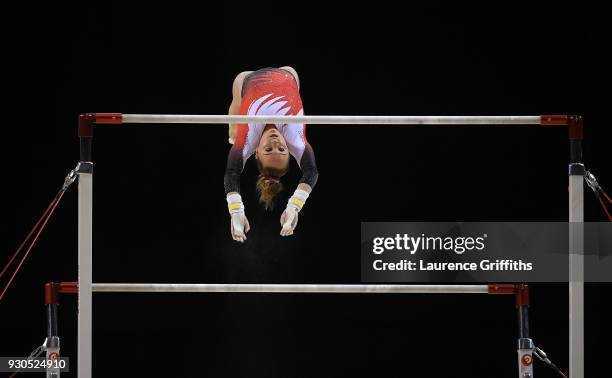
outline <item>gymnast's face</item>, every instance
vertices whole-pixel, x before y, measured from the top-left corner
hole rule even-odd
[[[289,162],[289,153],[286,141],[279,131],[272,125],[267,125],[265,128],[256,151],[256,157],[263,167],[279,170],[285,170]]]

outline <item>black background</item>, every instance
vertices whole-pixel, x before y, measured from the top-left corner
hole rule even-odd
[[[83,112],[222,114],[228,110],[233,79],[239,71],[291,64],[299,73],[306,115],[472,115],[585,114],[585,162],[605,188],[611,188],[609,125],[604,117],[609,105],[609,43],[603,10],[557,4],[552,8],[500,3],[494,8],[478,5],[411,5],[380,1],[369,3],[203,3],[197,8],[176,3],[131,5],[105,2],[8,10],[3,17],[16,23],[5,30],[3,151],[4,226],[1,240],[2,262],[6,261],[78,160],[77,115]],[[252,229],[244,246],[231,241],[222,179],[228,147],[226,126],[101,126],[95,130],[94,282],[327,283],[359,283],[359,225],[361,221],[558,221],[567,220],[567,142],[565,129],[528,126],[421,127],[309,126],[308,133],[321,174],[292,238],[280,238],[279,215],[299,176],[296,164],[285,180],[287,189],[277,210],[267,214],[255,201],[255,165],[249,161],[242,179],[242,192]],[[342,377],[366,374],[379,377],[425,376],[516,377],[516,326],[513,299],[506,297],[427,295],[251,295],[243,294],[94,295],[94,376]],[[2,342],[0,356],[25,355],[44,339],[43,283],[76,280],[76,188],[71,189],[0,307]],[[564,371],[568,368],[567,284],[537,284],[532,287],[532,337]],[[586,376],[606,376],[606,362],[610,285],[586,286]],[[72,358],[76,369],[76,297],[63,297],[59,315],[63,354]],[[592,194],[586,191],[585,220],[605,220]],[[536,362],[538,377],[554,377],[555,372]]]

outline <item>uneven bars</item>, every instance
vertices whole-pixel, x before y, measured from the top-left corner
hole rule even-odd
[[[169,283],[165,284],[157,283],[92,283],[92,292],[123,292],[146,293],[152,292],[181,293],[194,292],[203,293],[214,292],[237,293],[429,293],[452,294],[462,293],[469,294],[513,294],[515,285],[356,285],[334,284],[175,284]]]
[[[83,292],[79,294],[78,346],[79,344],[78,373],[79,378],[91,378],[91,327],[92,323],[91,298],[92,291],[100,291],[106,287],[97,285],[113,285],[109,284],[92,284],[91,276],[92,266],[92,176],[93,172],[92,151],[93,127],[97,124],[154,123],[226,124],[231,123],[297,123],[320,124],[361,124],[446,125],[522,125],[567,126],[572,152],[572,162],[576,167],[581,165],[583,117],[576,115],[504,116],[240,116],[218,115],[166,115],[106,113],[84,113],[79,115],[78,134],[80,140],[79,187],[79,279]],[[570,347],[570,374],[575,378],[583,376],[584,363],[583,354],[583,281],[570,282],[570,339],[573,343]],[[570,203],[582,208],[582,191],[574,193],[572,182],[577,180],[570,180]],[[446,289],[431,291],[420,291],[414,286],[410,292],[419,293],[444,293]],[[580,218],[570,215],[570,220],[582,222]],[[478,288],[475,292],[484,293],[484,288]],[[512,294],[501,291],[490,294]],[[106,286],[107,291],[113,291],[111,286]],[[573,175],[578,175],[579,170],[575,169]],[[581,257],[575,260],[582,265]],[[453,293],[470,291],[450,291]]]

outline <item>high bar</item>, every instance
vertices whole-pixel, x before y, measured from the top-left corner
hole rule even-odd
[[[214,292],[231,293],[414,293],[429,293],[452,294],[462,293],[469,294],[514,294],[514,285],[380,285],[376,284],[366,285],[324,284],[184,284],[162,283],[92,283],[92,292],[113,292],[150,293],[210,293]]]
[[[314,124],[371,125],[524,125],[561,126],[569,126],[571,135],[581,135],[581,117],[573,115],[504,116],[276,116],[258,115],[254,116],[236,115],[193,115],[135,114],[109,113],[81,113],[79,117],[79,137],[89,138],[93,137],[93,126],[97,124],[209,124],[263,123],[284,124],[292,123],[305,124]]]
[[[124,114],[121,122],[125,124],[138,123],[155,123],[216,124],[241,123],[266,123],[283,124],[288,123],[311,124],[362,124],[369,124],[418,125],[492,125],[496,124],[515,125],[541,125],[541,116],[265,116],[261,115],[255,116],[229,115],[164,115],[142,114]]]

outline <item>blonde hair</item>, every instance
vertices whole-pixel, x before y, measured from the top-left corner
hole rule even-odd
[[[258,160],[258,166],[260,173],[256,183],[256,187],[259,197],[259,202],[264,206],[265,210],[272,210],[274,207],[274,199],[278,193],[282,191],[284,187],[280,179],[287,171],[288,166],[284,169],[268,168],[264,168]]]

